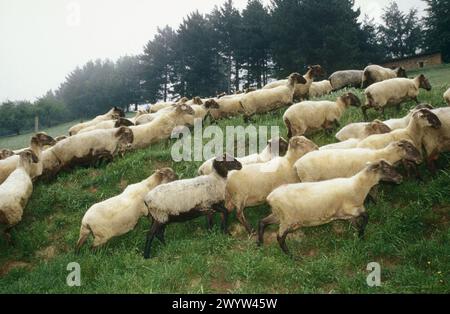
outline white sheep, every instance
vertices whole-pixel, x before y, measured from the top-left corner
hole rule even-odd
[[[129,120],[125,118],[120,118],[116,120],[112,120],[104,121],[92,126],[84,128],[77,133],[78,134],[89,132],[93,130],[100,129],[108,129],[119,128],[123,126],[131,126],[135,124]]]
[[[78,252],[91,233],[94,238],[92,246],[94,248],[104,244],[112,238],[118,236],[122,235],[134,229],[140,217],[148,216],[148,211],[144,203],[144,198],[146,194],[158,185],[170,182],[176,179],[176,175],[172,169],[168,168],[164,168],[156,171],[153,175],[138,183],[130,185],[120,194],[116,196],[96,204],[90,207],[82,219],[79,239],[77,243],[76,250]]]
[[[268,144],[262,152],[258,154],[253,154],[240,158],[235,158],[243,165],[267,162],[276,157],[285,155],[288,148],[288,143],[285,139],[281,138],[275,138],[268,141]],[[213,162],[215,158],[211,158],[203,163],[198,170],[198,175],[206,175],[210,174],[213,170]],[[276,150],[279,154],[273,154]]]
[[[195,178],[176,181],[161,185],[157,187],[148,193],[145,198],[145,203],[148,209],[148,217],[153,219],[153,223],[151,229],[148,234],[144,254],[144,258],[150,258],[151,243],[156,235],[164,243],[164,233],[165,227],[168,223],[185,221],[203,215],[208,215],[212,212],[218,212],[222,213],[222,230],[227,234],[227,211],[223,206],[225,187],[229,171],[241,169],[243,167],[237,160],[227,155],[220,159],[216,159],[213,164],[214,172],[205,176],[200,176]]]
[[[210,114],[213,119],[217,120],[230,117],[236,116],[245,113],[241,105],[241,100],[245,94],[237,94],[235,95],[224,96],[220,98],[213,98],[206,101],[206,102],[211,104],[217,107],[218,105],[218,109],[214,109],[210,110]]]
[[[403,140],[402,141],[394,142],[384,148],[376,150],[365,148],[322,150],[309,153],[301,158],[295,163],[294,167],[301,182],[310,182],[327,180],[337,178],[344,178],[353,176],[364,168],[367,162],[375,162],[382,159],[394,165],[398,162],[403,160],[418,164],[421,162],[421,154],[411,141]]]
[[[401,67],[394,69],[387,68],[377,65],[369,65],[364,69],[362,77],[362,88],[366,88],[375,83],[394,78],[407,78],[406,70]]]
[[[444,93],[443,97],[447,104],[450,106],[450,88]]]
[[[122,109],[115,107],[106,113],[107,114],[100,115],[89,121],[82,123],[77,124],[73,126],[69,129],[69,134],[70,136],[75,135],[84,128],[89,127],[104,121],[117,119],[121,117],[125,117],[125,115]]]
[[[428,91],[430,91],[432,87],[428,80],[423,74],[422,74],[412,79],[404,78],[395,78],[376,83],[370,86],[365,90],[366,102],[362,109],[364,117],[367,121],[367,110],[371,108],[382,111],[383,116],[385,116],[384,110],[386,106],[397,105],[398,110],[401,103],[409,100],[413,100],[417,103],[419,103],[417,97],[419,94],[419,89],[422,88]]]
[[[339,120],[344,112],[350,106],[359,106],[360,104],[358,97],[351,93],[344,94],[346,95],[338,97],[336,101],[305,101],[291,106],[284,114],[283,119],[288,130],[288,137],[305,134],[307,132],[317,130],[322,128],[331,129],[334,123],[335,124],[339,125]]]
[[[375,120],[371,122],[363,122],[353,123],[349,124],[343,128],[337,133],[335,137],[340,141],[344,141],[352,139],[356,139],[361,140],[369,136],[374,134],[378,134],[389,133],[391,130],[391,128],[380,120]]]
[[[244,165],[242,170],[231,172],[227,182],[225,194],[225,205],[230,213],[236,207],[237,216],[238,220],[246,229],[249,234],[253,232],[245,217],[244,212],[244,208],[260,205],[264,203],[268,194],[277,187],[285,184],[298,182],[298,177],[293,167],[294,163],[302,156],[318,148],[313,142],[304,137],[297,136],[290,139],[288,151],[284,157],[277,157],[265,163]]]
[[[406,128],[408,125],[413,113],[417,110],[420,109],[433,109],[432,105],[425,103],[423,103],[416,106],[408,112],[408,114],[402,118],[385,120],[383,123],[387,125],[391,130]]]
[[[247,117],[251,116],[257,113],[265,113],[282,107],[292,105],[293,97],[296,85],[305,83],[305,79],[298,73],[292,73],[289,77],[285,85],[283,85],[269,89],[263,89],[248,93],[242,96],[241,103]]]
[[[312,82],[312,83],[309,90],[309,97],[320,97],[327,94],[331,93],[333,89],[331,84],[329,80],[321,80],[323,81],[316,82]]]
[[[370,136],[358,143],[357,148],[363,148],[380,149],[395,141],[408,140],[412,142],[416,148],[421,149],[422,147],[423,138],[426,128],[441,128],[441,123],[437,116],[428,109],[419,109],[414,112],[407,127],[403,129],[398,129],[386,134],[376,134]]]
[[[171,110],[159,115],[156,119],[149,123],[131,127],[134,137],[133,148],[145,148],[152,144],[153,144],[170,137],[174,129],[178,126],[182,126],[188,124],[189,120],[195,113],[191,106],[183,104],[177,105]]]
[[[428,167],[433,173],[437,171],[435,162],[438,158],[440,153],[446,152],[450,151],[450,107],[445,107],[432,110],[433,114],[435,114],[441,123],[441,128],[426,128],[424,133],[423,142],[424,150],[425,150]]]
[[[24,208],[25,208],[32,193],[33,189],[32,181],[30,175],[31,165],[38,162],[37,156],[30,150],[26,150],[20,153],[18,163],[15,169],[0,186],[0,223],[7,226],[5,233],[9,239],[8,230],[20,222],[22,218]]]
[[[24,149],[12,156],[2,160],[0,160],[0,184],[4,182],[7,178],[16,168],[18,164],[20,158],[19,154],[30,149],[37,157],[40,162],[34,163],[30,166],[30,176],[33,180],[38,177],[42,174],[43,170],[43,165],[41,161],[42,155],[43,147],[47,145],[52,145],[57,142],[50,136],[41,132],[36,134],[31,138],[30,145],[29,149]]]
[[[342,71],[338,71],[333,73],[329,78],[329,80],[334,91],[347,87],[351,87],[360,88],[363,74],[363,70],[344,70]]]
[[[399,184],[403,179],[388,162],[382,160],[368,165],[360,172],[350,178],[341,178],[318,182],[291,184],[282,186],[274,190],[267,198],[272,211],[270,215],[260,221],[258,231],[258,244],[263,245],[265,227],[272,224],[279,224],[277,239],[280,246],[284,253],[290,254],[285,242],[288,234],[302,227],[311,227],[326,224],[335,220],[350,220],[358,227],[359,237],[363,238],[368,219],[368,215],[364,206],[364,202],[370,190],[381,181],[393,182]]]

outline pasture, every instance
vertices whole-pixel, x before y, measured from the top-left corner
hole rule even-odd
[[[439,161],[440,171],[433,177],[422,164],[420,168],[424,180],[407,179],[399,186],[382,184],[377,203],[368,203],[369,222],[364,240],[360,240],[350,223],[338,221],[324,226],[304,229],[289,236],[287,242],[296,259],[290,258],[282,253],[276,240],[276,226],[268,228],[265,247],[257,248],[254,237],[249,237],[232,214],[229,221],[231,236],[222,235],[216,223],[213,231],[207,231],[205,217],[184,224],[170,225],[166,233],[166,247],[156,241],[153,248],[154,258],[144,261],[142,254],[149,222],[143,217],[133,232],[115,239],[93,253],[86,245],[78,256],[73,251],[78,237],[81,218],[90,205],[120,193],[126,186],[147,178],[157,168],[172,167],[181,178],[194,177],[201,162],[173,162],[170,154],[173,141],[167,141],[143,150],[131,152],[109,164],[101,164],[94,168],[77,169],[69,173],[61,173],[52,183],[38,181],[21,223],[12,232],[14,245],[10,246],[0,237],[0,293],[284,293],[449,293],[450,286],[450,154],[442,155]],[[442,94],[450,85],[450,64],[423,70],[434,86],[431,92],[420,91],[419,101],[444,106]],[[283,137],[287,134],[282,120],[284,109],[252,118],[254,125],[279,126]],[[371,262],[377,262],[381,265],[382,287],[368,287],[366,265]],[[81,265],[81,287],[70,287],[66,285],[67,265],[72,261]],[[270,212],[267,205],[246,209],[246,216],[253,227]],[[17,148],[25,146],[28,140],[27,135],[15,138],[0,139],[0,147]],[[341,121],[341,125],[363,120],[361,111],[351,107]],[[334,136],[319,132],[310,137],[319,145],[336,142]],[[387,117],[401,117],[415,104],[408,102],[399,113],[393,107],[386,111]],[[224,130],[227,125],[246,125],[242,117],[218,121],[218,126]],[[48,130],[50,135],[62,135],[70,124]],[[342,90],[322,98],[333,99],[349,90]],[[363,100],[362,90],[350,89],[355,93]],[[378,118],[377,113],[369,111],[369,118]]]

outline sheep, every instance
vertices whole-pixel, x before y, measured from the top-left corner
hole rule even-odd
[[[320,65],[315,65],[313,66],[308,66],[308,72],[302,77],[307,81],[303,83],[299,81],[297,86],[295,86],[294,99],[309,99],[309,90],[312,83],[314,79],[325,74],[324,71]],[[280,80],[270,83],[263,87],[263,89],[269,89],[276,88],[281,86],[285,86],[288,82],[289,78],[284,80]]]
[[[441,123],[438,117],[428,109],[419,109],[414,112],[407,127],[403,129],[398,129],[386,134],[376,134],[370,136],[358,143],[357,148],[363,148],[380,149],[385,147],[392,142],[406,139],[411,141],[417,149],[421,149],[425,129],[430,127],[437,129],[441,127]]]
[[[14,151],[13,151],[9,149],[1,149],[0,152],[0,160],[2,160],[10,157],[14,155],[15,155]]]
[[[267,226],[273,224],[279,224],[277,239],[282,250],[285,254],[289,254],[289,250],[285,242],[287,235],[302,227],[309,227],[322,225],[337,220],[352,220],[353,224],[357,226],[359,237],[363,239],[369,216],[364,206],[364,202],[370,190],[381,181],[393,182],[397,184],[401,183],[402,178],[388,162],[382,160],[374,163],[370,163],[362,170],[351,178],[340,178],[318,182],[290,184],[279,187],[268,195],[267,200],[272,210],[271,214],[259,222],[258,233],[258,245],[262,245],[264,241],[264,232]]]
[[[329,80],[324,80],[322,81],[316,82],[312,82],[312,83],[309,90],[309,96],[312,97],[319,97],[328,94],[332,92],[332,88],[331,84]]]
[[[450,106],[450,88],[444,93],[443,97],[447,104]]]
[[[353,176],[364,168],[367,162],[374,162],[382,159],[394,165],[396,163],[403,160],[418,164],[421,162],[421,155],[417,148],[409,140],[403,140],[389,144],[384,148],[376,150],[365,148],[345,149],[323,150],[312,152],[302,157],[295,163],[294,167],[301,182],[310,182],[327,180],[337,178],[344,178]]]
[[[413,113],[417,110],[420,109],[433,109],[432,105],[425,103],[423,103],[416,106],[408,112],[408,113],[405,117],[397,119],[393,119],[385,120],[384,123],[385,124],[391,128],[391,130],[406,128],[408,125]]]
[[[177,126],[184,125],[188,122],[189,116],[193,116],[195,113],[191,106],[183,104],[179,104],[172,110],[160,115],[153,121],[144,125],[132,126],[131,129],[134,135],[134,141],[132,146],[134,149],[139,148],[145,148],[150,145],[170,137],[173,131]]]
[[[339,120],[346,109],[350,106],[360,106],[360,101],[357,96],[351,93],[338,97],[335,102],[329,101],[305,101],[291,106],[285,113],[283,117],[284,122],[288,130],[288,136],[289,138],[296,135],[302,135],[306,132],[323,128],[330,129],[334,123],[335,124],[339,125],[338,119]]]
[[[19,154],[19,158],[16,168],[0,186],[0,224],[6,225],[6,230],[3,232],[9,241],[10,237],[8,231],[14,226],[20,222],[22,218],[24,208],[25,208],[32,193],[33,189],[33,184],[30,175],[31,167],[33,163],[37,163],[38,159],[32,150],[25,150]]]
[[[204,120],[209,116],[211,115],[211,111],[220,109],[220,105],[216,102],[208,101],[203,102],[199,99],[202,103],[200,104],[192,104],[191,106],[194,111],[194,115],[192,116],[187,116],[186,125],[193,126],[196,119]]]
[[[229,171],[242,169],[242,165],[235,159],[231,156],[225,155],[221,159],[217,158],[213,163],[214,170],[211,174],[190,179],[176,181],[161,185],[149,192],[145,197],[145,204],[148,209],[148,215],[149,219],[153,219],[153,223],[151,229],[148,234],[144,254],[145,259],[150,257],[151,244],[155,236],[164,243],[164,233],[165,227],[168,223],[185,221],[203,215],[208,215],[212,212],[218,212],[222,213],[222,231],[227,233],[227,219],[228,215],[227,211],[223,206],[225,187]]]
[[[116,120],[110,120],[101,122],[97,124],[83,129],[78,132],[78,134],[89,132],[93,130],[102,129],[109,129],[118,128],[122,126],[128,126],[126,127],[132,126],[135,124],[129,120],[125,118],[120,118]]]
[[[90,165],[103,158],[107,159],[111,159],[117,154],[123,154],[126,150],[130,148],[134,138],[132,130],[127,127],[121,127],[117,129],[103,129],[93,130],[89,132],[74,135],[58,143],[44,152],[43,157],[44,176],[50,178],[61,170],[73,167],[79,165]]]
[[[235,158],[243,165],[259,163],[264,163],[274,158],[274,157],[283,156],[286,154],[288,147],[288,143],[285,139],[281,138],[275,138],[268,141],[268,145],[266,147],[262,152],[258,154],[253,154],[245,157],[239,158]],[[213,164],[214,158],[213,158],[206,161],[199,167],[198,172],[199,175],[206,175],[210,174],[213,170]],[[273,150],[274,146],[278,148],[278,155],[275,155]]]
[[[426,155],[427,164],[429,169],[434,173],[437,171],[436,167],[435,162],[438,158],[440,153],[450,151],[450,107],[442,107],[444,108],[439,108],[432,111],[437,117],[441,123],[441,128],[436,129],[432,128],[426,128],[424,134],[423,140],[423,144]]]
[[[241,100],[241,105],[244,110],[247,117],[254,115],[256,113],[262,113],[271,111],[282,107],[291,105],[292,103],[296,84],[302,84],[306,83],[305,79],[298,73],[294,73],[289,76],[286,84],[270,89],[263,89],[248,93],[243,96]]]
[[[158,111],[172,106],[176,104],[175,102],[160,102],[162,103],[157,103],[150,106],[150,113],[154,113],[158,112]]]
[[[218,109],[211,109],[210,114],[213,119],[217,120],[234,116],[245,113],[241,104],[241,100],[245,94],[238,94],[236,95],[232,95],[226,96],[219,98],[215,98],[207,100],[206,103],[208,103],[212,106],[218,107]]]
[[[329,78],[333,91],[334,91],[347,87],[351,87],[360,88],[363,75],[363,71],[361,70],[346,70],[342,71],[338,71],[333,73]]]
[[[381,134],[388,133],[392,130],[390,127],[381,121],[377,119],[371,122],[366,122],[352,123],[348,125],[343,128],[337,133],[335,137],[340,141],[345,141],[353,139],[361,140],[366,138],[371,135],[376,134]]]
[[[55,140],[47,134],[41,132],[36,134],[31,138],[30,145],[30,149],[25,149],[10,157],[2,160],[0,160],[0,184],[4,182],[7,178],[16,168],[18,164],[20,158],[19,154],[25,151],[30,150],[35,154],[40,161],[42,155],[43,147],[47,145],[53,145],[55,142]],[[34,180],[42,174],[43,170],[43,166],[42,162],[37,162],[31,165],[30,170],[30,177]]]
[[[294,136],[289,142],[289,147],[285,156],[281,157],[277,157],[265,163],[244,165],[242,171],[234,171],[230,173],[226,186],[225,195],[225,205],[230,213],[236,207],[237,216],[238,220],[245,228],[248,233],[252,234],[252,229],[247,221],[243,212],[244,208],[259,205],[265,202],[267,195],[277,187],[285,184],[298,182],[298,178],[293,167],[294,164],[300,157],[319,148],[311,141],[304,137]]]
[[[125,114],[122,109],[115,107],[106,113],[107,114],[97,116],[97,117],[92,120],[82,123],[77,124],[73,126],[69,129],[69,134],[70,136],[75,135],[84,128],[92,126],[104,121],[117,119],[121,117],[125,117]]]
[[[366,88],[375,83],[394,78],[407,78],[407,75],[405,69],[401,67],[394,69],[385,68],[378,65],[369,65],[364,69],[362,77],[362,82],[361,87]]]
[[[61,135],[63,136],[59,136],[54,139],[56,140],[54,141],[59,142],[63,140],[69,138],[65,135]]]
[[[148,192],[160,184],[164,184],[175,180],[177,177],[173,170],[169,168],[164,168],[156,171],[153,175],[138,183],[128,186],[121,194],[94,205],[89,208],[82,219],[79,238],[76,247],[76,252],[78,252],[92,232],[94,240],[91,248],[96,248],[104,244],[114,237],[122,235],[134,229],[139,219],[148,214],[147,208],[144,204],[144,198]]]
[[[398,110],[401,103],[409,100],[413,100],[418,104],[419,102],[417,98],[419,94],[419,89],[422,88],[428,91],[432,89],[431,85],[424,75],[422,74],[413,79],[403,78],[395,78],[376,83],[370,86],[365,90],[366,102],[362,109],[364,117],[367,121],[367,109],[372,108],[382,111],[383,116],[385,116],[384,110],[387,105],[397,105]]]

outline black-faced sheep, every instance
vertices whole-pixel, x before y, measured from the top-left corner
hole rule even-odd
[[[375,83],[394,78],[407,78],[406,70],[401,67],[394,69],[385,68],[378,65],[369,65],[364,69],[362,77],[361,87],[366,88]]]

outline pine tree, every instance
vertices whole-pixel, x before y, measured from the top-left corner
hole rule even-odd
[[[423,0],[428,4],[427,11],[428,15],[425,19],[426,30],[425,49],[431,52],[440,51],[442,54],[444,61],[450,62],[450,0]]]

